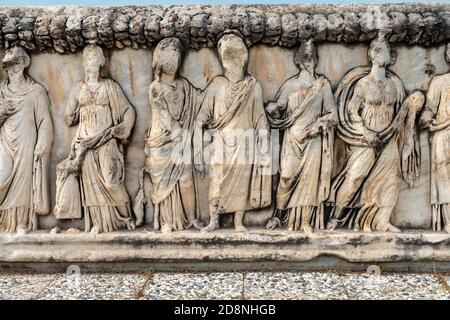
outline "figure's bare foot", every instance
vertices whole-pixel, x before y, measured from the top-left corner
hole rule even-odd
[[[450,233],[450,224],[447,224],[444,228],[444,230],[446,233]]]
[[[281,226],[281,222],[280,222],[279,218],[275,217],[276,218],[270,218],[266,224],[266,229],[273,230]]]
[[[138,217],[135,223],[136,226],[140,226],[142,225],[144,221],[142,220],[144,220],[143,217],[139,217],[139,219]]]
[[[332,219],[327,223],[326,228],[328,230],[335,230],[337,227],[337,220],[333,219]]]
[[[18,226],[17,230],[17,234],[20,235],[24,235],[28,233],[29,231],[29,229],[25,226]]]
[[[204,227],[205,227],[205,223],[202,221],[198,221],[200,220],[195,219],[193,222],[192,226],[196,229],[200,229]]]
[[[136,228],[136,222],[134,220],[130,220],[126,222],[127,229],[130,230],[135,230]]]
[[[218,229],[218,228],[217,224],[211,221],[207,226],[200,229],[200,232],[205,233],[214,231]]]
[[[67,233],[73,234],[80,233],[81,231],[80,229],[76,228],[69,228],[67,231]]]
[[[387,230],[385,231],[396,233],[401,233],[401,230],[390,223],[388,223],[387,228]]]
[[[61,232],[60,227],[57,226],[55,227],[50,230],[50,234],[57,234]]]
[[[249,230],[244,226],[243,221],[245,211],[236,211],[234,214],[234,219],[235,231],[238,232],[245,232]]]
[[[96,235],[101,233],[100,228],[99,226],[93,226],[90,231],[90,234]]]
[[[301,228],[303,232],[305,232],[307,234],[312,234],[314,231],[312,227],[309,223],[303,223],[302,228]]]
[[[166,224],[162,225],[161,230],[161,232],[164,234],[168,234],[172,232],[172,228],[169,225]]]
[[[235,225],[235,231],[238,232],[245,232],[249,230],[245,227],[245,226],[241,224],[242,225]]]

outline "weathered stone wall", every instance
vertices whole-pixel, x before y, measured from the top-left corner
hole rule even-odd
[[[88,43],[100,44],[108,48],[141,47],[150,47],[162,38],[177,35],[183,42],[185,46],[193,48],[213,47],[224,31],[230,28],[239,31],[244,37],[248,45],[260,43],[290,47],[294,46],[302,40],[312,37],[316,41],[323,41],[351,43],[368,41],[376,37],[377,31],[381,29],[388,29],[392,31],[389,41],[428,46],[449,40],[450,13],[448,4],[388,4],[382,5],[252,5],[217,6],[198,5],[194,6],[165,6],[93,8],[87,7],[17,8],[0,8],[0,44],[6,47],[19,44],[31,50],[47,50],[59,52],[75,52]]]
[[[0,61],[8,49],[17,46],[25,47],[33,60],[26,73],[46,89],[50,100],[50,111],[54,127],[54,140],[50,158],[50,214],[38,216],[40,231],[31,235],[19,235],[17,241],[7,236],[0,236],[0,246],[11,245],[0,257],[0,261],[44,262],[48,260],[63,262],[70,255],[70,261],[88,262],[141,260],[208,260],[210,256],[217,261],[230,259],[246,261],[262,260],[304,261],[327,254],[358,262],[370,261],[433,260],[448,261],[448,236],[431,232],[432,212],[430,201],[430,143],[428,129],[421,129],[419,135],[421,152],[420,179],[411,187],[404,181],[390,221],[396,227],[409,230],[402,236],[386,233],[382,237],[339,230],[334,232],[319,230],[318,234],[290,236],[287,230],[261,231],[274,212],[274,206],[247,212],[243,223],[248,226],[258,227],[243,235],[222,230],[218,237],[190,231],[170,238],[151,232],[154,213],[151,203],[146,204],[144,230],[99,236],[100,243],[85,234],[59,234],[41,235],[57,225],[63,230],[73,227],[83,229],[83,219],[57,221],[54,214],[57,183],[57,165],[68,157],[77,127],[68,127],[64,120],[64,112],[71,92],[84,77],[82,49],[91,43],[103,47],[106,63],[101,71],[103,76],[117,81],[136,111],[136,121],[125,152],[126,187],[133,202],[139,189],[139,171],[147,161],[144,152],[145,136],[151,120],[149,87],[155,77],[152,66],[155,47],[161,39],[178,36],[184,47],[180,74],[198,89],[204,90],[215,76],[223,74],[216,47],[219,39],[226,33],[239,34],[248,49],[248,72],[261,84],[264,106],[273,101],[284,82],[300,72],[294,61],[294,54],[300,44],[312,39],[318,52],[318,62],[315,73],[327,77],[334,92],[352,68],[372,65],[368,55],[369,44],[381,34],[386,35],[395,57],[388,69],[399,77],[408,95],[416,91],[426,94],[433,78],[449,72],[449,64],[445,59],[450,33],[450,4],[388,4],[375,5],[173,6],[124,7],[110,8],[70,7],[28,8],[0,8]],[[202,221],[210,219],[208,197],[209,177],[206,171],[206,176],[199,180],[199,197]],[[337,174],[344,156],[344,142],[337,137],[334,143],[335,154],[333,176]],[[36,239],[42,239],[42,253],[28,254],[41,246]],[[153,244],[168,254],[162,254],[148,248]],[[70,254],[70,244],[79,241],[77,250]],[[231,226],[232,220],[227,215],[223,222]],[[274,194],[278,182],[275,177],[272,183]],[[110,239],[117,246],[108,251]],[[359,251],[351,252],[354,245],[360,245]],[[5,78],[5,71],[0,69],[0,78]],[[261,251],[250,252],[247,246]],[[421,251],[419,256],[414,256],[418,247]],[[275,156],[275,168],[280,159]],[[421,247],[422,236],[427,239]],[[200,254],[204,247],[210,251]],[[59,253],[52,252],[56,247]]]
[[[152,80],[152,49],[134,50],[130,48],[110,52],[104,72],[119,83],[132,103],[136,108],[138,117],[131,141],[127,149],[127,187],[133,199],[138,187],[137,173],[144,162],[144,138],[150,119],[148,88]],[[56,188],[56,164],[67,156],[76,128],[67,127],[63,119],[65,105],[69,94],[75,83],[83,78],[81,53],[63,55],[44,53],[37,53],[32,55],[33,62],[29,70],[30,75],[47,89],[51,100],[51,110],[55,128],[55,140],[52,153],[51,170],[51,188],[53,201]],[[426,90],[433,75],[445,73],[449,68],[444,58],[445,44],[427,48],[399,45],[397,62],[390,68],[403,80],[407,91]],[[250,48],[249,72],[256,77],[263,87],[264,98],[266,102],[274,98],[278,90],[285,80],[298,72],[293,60],[293,49],[268,46],[261,44]],[[429,202],[429,148],[427,131],[421,135],[422,157],[421,179],[414,188],[408,188],[405,184],[393,217],[395,224],[402,227],[429,228],[431,216]],[[335,89],[346,72],[355,67],[368,64],[367,52],[368,44],[356,44],[348,45],[325,42],[318,45],[319,61],[317,72],[327,76]],[[214,76],[221,73],[221,68],[214,49],[205,48],[198,50],[191,49],[186,53],[181,73],[196,86],[203,89]],[[264,224],[272,210],[264,210],[263,214],[251,214],[245,219],[254,224]],[[55,225],[55,218],[50,215],[41,217],[41,226],[46,229]],[[207,197],[202,197],[202,211],[204,218],[208,218],[208,208]],[[208,179],[202,181],[202,190],[207,193]],[[148,208],[148,223],[152,218],[152,209]]]

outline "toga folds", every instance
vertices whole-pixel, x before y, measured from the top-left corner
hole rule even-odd
[[[0,230],[11,232],[16,231],[18,226],[28,227],[33,230],[37,228],[36,214],[47,214],[50,206],[48,176],[49,155],[53,138],[53,127],[49,109],[49,100],[45,89],[30,78],[26,78],[27,82],[25,87],[12,90],[8,87],[8,81],[0,83],[0,100],[11,101],[12,110],[6,114],[4,109],[0,110],[0,221]],[[34,156],[34,151],[39,148],[43,151],[43,155],[39,157]]]
[[[72,92],[66,107],[65,120],[70,125],[79,124],[75,137],[72,143],[70,157],[66,160],[75,163],[79,163],[79,177],[81,193],[81,200],[85,216],[86,231],[90,230],[92,225],[99,226],[102,232],[108,232],[113,231],[123,226],[132,219],[130,199],[124,184],[125,172],[125,164],[123,148],[123,144],[128,142],[135,120],[135,111],[118,84],[111,79],[103,79],[97,89],[92,92],[83,81],[79,83]],[[64,184],[64,174],[60,171],[58,179],[60,185]],[[63,207],[58,202],[60,198],[57,191],[57,202],[56,207]],[[68,216],[61,216],[57,218],[68,218],[73,212],[67,212]],[[117,132],[112,134],[113,129]]]
[[[330,185],[333,161],[333,147],[334,139],[333,128],[337,121],[336,109],[330,83],[325,77],[319,76],[310,87],[301,87],[298,82],[298,78],[294,77],[288,80],[281,88],[276,98],[279,108],[285,113],[281,119],[269,117],[272,126],[285,131],[280,158],[280,180],[276,195],[276,209],[290,211],[287,218],[290,225],[297,226],[301,219],[297,216],[304,215],[312,218],[315,213],[314,225],[318,228],[323,228],[324,223],[323,212],[323,205],[328,198],[330,190]],[[319,121],[329,122],[328,129],[316,135],[312,136],[308,133]]]
[[[184,78],[180,77],[177,81],[181,88],[179,92],[171,94],[172,88],[165,88],[166,85],[156,80],[150,87],[151,124],[146,137],[146,146],[145,151],[147,159],[146,169],[149,174],[151,185],[150,195],[155,211],[155,221],[158,228],[166,224],[177,230],[181,230],[189,228],[196,218],[200,218],[195,177],[193,169],[192,136],[194,128],[194,121],[198,113],[201,100],[199,91]],[[164,94],[167,89],[168,93]]]
[[[433,230],[437,231],[441,230],[442,225],[446,225],[450,224],[450,74],[444,74],[434,78],[430,84],[427,94],[427,101],[424,113],[428,113],[431,117],[433,121],[429,128],[430,132],[431,152],[431,203],[433,212],[432,219]]]
[[[390,86],[388,91],[376,101],[370,101],[366,100],[361,103],[354,103],[354,97],[358,95],[358,86],[364,86],[363,78],[370,73],[370,67],[359,67],[352,70],[344,77],[335,94],[338,107],[339,124],[337,128],[338,135],[346,144],[346,155],[343,168],[332,181],[329,202],[335,207],[348,209],[344,217],[337,217],[332,212],[332,218],[336,219],[339,226],[346,225],[350,228],[384,230],[389,222],[391,212],[395,205],[400,190],[402,177],[411,186],[418,177],[420,162],[420,148],[414,125],[416,114],[422,106],[424,96],[419,92],[412,93],[405,99],[406,93],[401,81],[392,71],[386,70],[386,81]],[[381,147],[375,148],[367,143],[364,138],[361,120],[367,128],[377,133],[383,143]]]
[[[213,79],[207,88],[199,117],[199,121],[206,124],[213,134],[213,140],[210,146],[210,167],[209,171],[210,179],[209,201],[218,207],[219,213],[226,213],[265,207],[271,205],[271,162],[270,129],[263,105],[262,88],[254,77],[247,75],[243,80],[233,83],[223,76],[218,76]]]

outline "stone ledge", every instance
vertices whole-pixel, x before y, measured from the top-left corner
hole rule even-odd
[[[247,233],[236,233],[230,230],[223,230],[210,234],[202,234],[198,232],[179,232],[169,235],[141,230],[133,232],[115,232],[107,234],[93,235],[83,233],[75,234],[51,234],[37,231],[28,235],[0,234],[0,262],[36,263],[49,262],[81,263],[102,262],[173,262],[177,263],[240,262],[305,262],[320,257],[332,257],[358,263],[409,262],[429,261],[446,262],[450,261],[450,234],[425,231],[406,231],[400,234],[384,233],[365,233],[321,231],[309,236],[301,233],[290,233],[283,231],[269,231],[261,229],[252,229]]]
[[[86,44],[93,43],[109,48],[122,48],[131,46],[136,49],[149,47],[162,38],[172,36],[178,36],[188,48],[214,47],[218,39],[225,30],[234,30],[240,32],[248,45],[259,43],[289,47],[297,45],[300,41],[311,37],[316,41],[324,41],[350,43],[371,41],[380,29],[390,32],[389,41],[427,46],[450,40],[450,4],[394,4],[372,5],[243,5],[221,6],[196,5],[188,6],[156,6],[90,7],[77,6],[59,7],[0,7],[0,47],[23,46],[29,50],[65,53],[75,52],[83,48]]]

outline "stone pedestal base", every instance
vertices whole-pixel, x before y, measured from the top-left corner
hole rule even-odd
[[[391,270],[431,270],[437,266],[440,271],[445,271],[450,265],[450,234],[417,230],[404,232],[399,234],[385,233],[365,233],[320,231],[310,235],[280,231],[269,231],[262,229],[252,229],[247,233],[237,233],[231,230],[223,230],[208,234],[186,231],[165,235],[157,232],[141,230],[133,232],[115,232],[107,234],[93,235],[83,233],[75,234],[64,233],[53,235],[46,232],[36,232],[24,235],[8,234],[0,234],[0,263],[5,271],[9,267],[46,271],[57,270],[61,271],[71,264],[82,265],[91,271],[103,269],[114,269],[120,271],[146,270],[171,271],[189,270],[202,271],[247,270],[282,270],[299,269],[329,270],[335,268],[358,270],[365,270],[369,264],[377,264]]]

